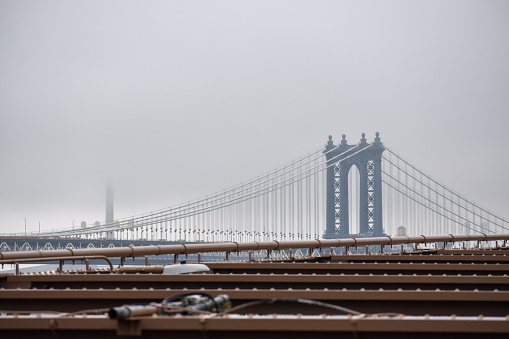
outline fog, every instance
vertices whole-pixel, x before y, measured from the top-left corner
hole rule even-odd
[[[325,144],[329,134],[338,142],[345,133],[350,144],[358,142],[363,131],[371,141],[377,131],[387,146],[462,195],[503,216],[509,216],[506,173],[509,162],[509,3],[505,1],[106,1],[5,1],[0,2],[0,232],[23,232],[26,218],[28,231],[63,227],[105,220],[105,184],[112,181],[115,191],[115,218],[119,218],[163,208],[218,191],[274,169]]]

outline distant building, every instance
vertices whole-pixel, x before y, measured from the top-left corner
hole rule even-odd
[[[113,190],[112,186],[108,184],[106,188],[106,221],[105,219],[106,225],[112,225],[114,221],[114,213],[113,194]]]
[[[408,235],[406,233],[406,228],[403,226],[401,226],[397,228],[397,236],[404,236]]]
[[[490,226],[490,225],[489,221],[485,220],[483,221],[481,221],[481,231],[484,232],[487,230],[489,230]]]
[[[468,221],[465,222],[465,226],[464,233],[466,234],[470,234],[471,229],[472,231],[471,223]]]
[[[105,219],[106,226],[112,226],[114,223],[114,215],[113,194],[113,188],[109,183],[106,188],[106,221]],[[113,240],[114,238],[114,232],[112,231],[108,231],[106,235],[106,239],[109,240]]]

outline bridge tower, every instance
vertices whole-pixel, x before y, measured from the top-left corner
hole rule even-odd
[[[327,162],[327,175],[326,230],[323,238],[339,238],[352,237],[349,226],[348,175],[352,166],[356,166],[359,171],[360,179],[359,195],[360,203],[359,223],[360,231],[358,237],[383,236],[382,205],[382,183],[381,166],[382,154],[385,149],[377,132],[373,143],[369,147],[363,132],[359,145],[348,145],[345,134],[337,147],[333,143],[331,135],[324,151]]]
[[[108,182],[106,189],[106,214],[105,225],[110,226],[114,225],[114,212],[113,191],[113,187],[110,182],[109,184]],[[114,238],[114,232],[109,230],[106,234],[106,239],[109,240],[113,240]]]

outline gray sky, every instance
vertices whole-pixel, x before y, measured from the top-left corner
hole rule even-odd
[[[330,133],[337,142],[344,132],[350,143],[356,143],[364,131],[370,141],[378,130],[385,144],[425,171],[467,197],[504,216],[509,216],[507,170],[509,163],[509,1],[107,1],[35,1],[3,0],[0,4],[0,232],[21,232],[26,218],[28,231],[36,231],[40,220],[43,229],[72,226],[72,222],[105,220],[105,184],[109,177],[115,185],[115,217],[124,217],[163,208],[232,186],[277,167],[325,144]]]

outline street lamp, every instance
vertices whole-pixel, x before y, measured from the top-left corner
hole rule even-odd
[[[25,229],[25,239],[26,237],[26,218],[24,219]]]

